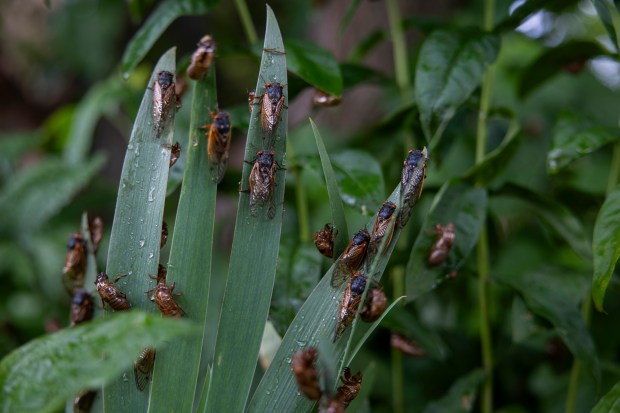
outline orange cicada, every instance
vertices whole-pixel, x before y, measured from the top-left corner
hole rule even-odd
[[[107,303],[114,311],[121,311],[128,310],[131,306],[124,293],[119,290],[115,285],[123,276],[117,277],[114,282],[110,282],[108,275],[102,272],[97,275],[95,283],[98,292],[102,301],[102,304]]]
[[[177,100],[176,95],[174,78],[174,74],[168,71],[162,71],[157,74],[156,82],[154,86],[153,95],[153,119],[157,138],[159,138],[165,128],[169,115],[170,109]]]
[[[353,273],[359,269],[366,256],[367,249],[371,236],[365,228],[363,228],[358,231],[350,242],[345,250],[340,256],[336,262],[332,275],[331,282],[331,286],[336,288],[343,284]]]
[[[187,70],[188,76],[195,80],[201,80],[211,65],[215,56],[216,48],[216,43],[210,35],[204,35],[197,45],[197,48],[192,55],[191,62]]]
[[[398,228],[403,228],[407,223],[412,213],[413,209],[421,194],[424,182],[426,170],[426,164],[428,159],[426,149],[422,151],[416,150],[410,150],[405,160],[402,172],[400,192],[400,209],[397,222]]]
[[[283,93],[284,87],[285,85],[281,83],[276,83],[270,82],[265,84],[265,91],[261,97],[261,123],[263,132],[269,135],[274,133],[280,120],[281,111],[284,107],[284,103],[285,97]]]
[[[142,350],[138,357],[133,366],[135,383],[138,390],[143,391],[151,377],[153,367],[156,355],[156,349],[148,347]]]
[[[219,112],[216,114],[211,113],[212,123],[202,126],[209,130],[205,133],[208,137],[208,146],[207,148],[210,164],[217,168],[216,182],[220,183],[226,170],[229,154],[229,150],[231,142],[231,126],[229,114],[225,112]]]
[[[63,283],[65,288],[69,295],[73,297],[77,290],[84,286],[84,282],[86,267],[86,245],[82,237],[78,232],[71,235],[67,245],[67,252],[65,260],[65,264],[63,270]]]
[[[445,262],[453,245],[455,237],[455,227],[453,223],[449,223],[445,226],[436,223],[435,232],[438,237],[437,241],[432,246],[428,256],[428,265],[435,266]]]

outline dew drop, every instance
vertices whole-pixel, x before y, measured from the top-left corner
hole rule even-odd
[[[145,239],[140,239],[139,242],[139,247],[142,248],[144,247],[145,243]]]

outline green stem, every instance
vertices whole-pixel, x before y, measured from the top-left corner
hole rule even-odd
[[[404,413],[404,392],[403,373],[402,354],[399,349],[391,348],[392,374],[392,385],[393,407],[392,411],[396,413]],[[404,269],[401,267],[397,267],[392,271],[394,300],[404,295]]]
[[[235,0],[235,5],[240,17],[242,24],[247,37],[250,44],[254,44],[258,42],[258,38],[257,33],[251,18],[247,5],[244,0]]]
[[[407,59],[406,43],[399,10],[398,7],[398,0],[387,0],[387,7],[391,36],[393,47],[395,71],[396,80],[400,90],[403,101],[404,102],[408,101],[407,96],[410,85],[410,80]]]
[[[305,187],[301,182],[301,176],[292,145],[288,139],[287,141],[287,157],[289,168],[294,175],[296,184],[295,187],[295,194],[297,207],[299,227],[299,238],[301,243],[310,241],[308,206]]]

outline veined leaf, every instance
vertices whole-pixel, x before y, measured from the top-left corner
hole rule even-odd
[[[299,40],[287,40],[285,43],[287,54],[287,64],[289,70],[313,86],[325,92],[337,97],[341,96],[343,87],[342,77],[340,71],[340,67],[332,54],[328,51],[312,43],[306,42]]]
[[[174,337],[198,332],[194,325],[185,321],[160,319],[161,317],[137,311],[130,311],[105,319],[100,319],[33,340],[6,356],[0,363],[0,411],[5,412],[54,412],[68,398],[72,397],[81,390],[99,387],[118,376],[123,370],[131,364],[142,348],[149,346],[159,347]]]
[[[477,243],[479,235],[486,218],[487,194],[485,190],[457,180],[447,181],[437,194],[411,251],[406,270],[406,284],[408,300],[410,301],[437,287],[451,272],[456,271],[462,266]],[[444,226],[452,222],[455,227],[455,237],[453,245],[446,262],[436,266],[429,266],[428,261],[428,255],[437,238],[435,234],[435,225],[440,224]]]
[[[186,148],[186,165],[177,212],[168,267],[167,280],[168,284],[175,282],[177,290],[184,294],[177,299],[189,319],[194,320],[203,327],[200,336],[184,337],[173,341],[171,346],[157,353],[150,396],[149,411],[192,411],[195,395],[200,363],[210,285],[216,193],[217,187],[216,182],[217,168],[210,165],[207,150],[207,139],[200,127],[210,120],[210,111],[218,107],[216,89],[215,65],[212,65],[204,79],[194,82],[192,108],[189,137],[182,145]]]
[[[171,49],[162,56],[152,74],[138,112],[127,148],[119,188],[115,212],[110,238],[107,265],[107,273],[113,279],[116,275],[127,274],[117,285],[126,295],[132,307],[154,312],[154,304],[144,293],[153,288],[154,282],[148,275],[155,276],[158,272],[160,249],[161,228],[169,167],[170,149],[174,127],[174,107],[170,111],[170,117],[167,121],[167,125],[158,138],[153,118],[153,86],[160,71],[165,70],[171,72],[175,72],[175,50]],[[148,403],[148,391],[139,391],[135,385],[133,369],[128,369],[123,375],[104,389],[104,408],[106,412],[133,411],[146,411]]]
[[[620,187],[618,187],[610,192],[600,210],[595,223],[593,239],[593,259],[594,273],[592,283],[592,297],[598,310],[603,312],[603,306],[606,289],[612,276],[617,261],[620,256]]]
[[[354,150],[347,150],[335,154],[330,157],[339,185],[342,198],[345,203],[353,207],[365,210],[372,205],[381,202],[385,193],[385,187],[381,168],[377,160],[365,152]]]
[[[252,216],[249,205],[250,195],[241,193],[239,203],[228,276],[215,347],[214,365],[206,403],[206,412],[243,411],[251,386],[274,284],[282,219],[285,171],[279,170],[276,174],[276,186],[274,195],[275,217],[268,219],[266,204],[256,216]],[[259,105],[254,106],[250,123],[245,153],[245,160],[255,159],[257,148],[274,149],[277,162],[283,166],[287,129],[287,107],[288,90],[287,86],[286,57],[278,25],[272,10],[267,5],[267,20],[263,55],[256,90],[264,91],[264,82],[276,82],[286,84],[283,91],[285,99],[278,128],[274,133],[275,139],[263,139]],[[242,175],[242,187],[248,189],[248,179],[252,165],[245,163]],[[274,147],[264,147],[274,141]]]

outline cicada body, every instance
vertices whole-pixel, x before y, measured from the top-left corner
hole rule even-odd
[[[107,303],[114,311],[121,311],[128,310],[131,306],[124,293],[119,290],[115,285],[121,277],[119,277],[113,282],[110,281],[108,275],[104,273],[99,273],[96,278],[95,285],[103,303]]]
[[[168,237],[168,226],[166,222],[164,221],[162,221],[162,227],[160,239],[160,249],[164,247],[167,241]]]
[[[284,106],[284,99],[285,97],[283,93],[284,88],[284,84],[270,82],[265,85],[265,91],[261,98],[261,123],[263,132],[269,135],[274,133],[280,120],[281,112]]]
[[[382,206],[377,214],[368,248],[368,265],[371,265],[377,253],[383,239],[383,238],[387,236],[385,248],[390,244],[393,234],[395,226],[392,223],[396,217],[394,213],[397,207],[393,202],[387,201]]]
[[[432,266],[438,265],[446,261],[455,239],[455,228],[453,223],[449,223],[448,225],[444,226],[436,223],[435,232],[438,237],[437,241],[432,246],[428,256],[428,264]]]
[[[296,352],[291,362],[291,368],[296,380],[300,392],[306,396],[310,400],[318,400],[321,396],[322,393],[319,384],[319,379],[316,367],[317,349],[313,347],[309,347]]]
[[[351,324],[353,322],[363,294],[366,287],[367,277],[361,273],[355,273],[352,277],[344,292],[343,296],[340,302],[336,322],[336,327],[333,341],[336,341]]]
[[[91,219],[89,219],[88,223],[91,240],[93,251],[96,254],[103,237],[104,230],[103,227],[103,222],[101,218],[97,216]]]
[[[173,168],[172,167],[178,160],[180,156],[180,153],[181,149],[180,145],[177,141],[175,144],[171,146],[171,152],[169,164],[169,168]]]
[[[336,263],[332,275],[331,282],[331,286],[336,288],[343,284],[354,272],[358,270],[366,256],[368,245],[371,237],[367,230],[363,228],[354,236],[343,253],[341,254]]]
[[[159,138],[164,130],[168,120],[170,112],[170,108],[176,103],[176,95],[174,78],[174,74],[168,71],[162,71],[157,74],[157,78],[154,86],[153,95],[153,119],[155,127],[156,137]]]
[[[202,79],[214,60],[216,49],[216,43],[210,35],[204,35],[197,45],[197,48],[192,55],[191,62],[187,70],[187,74],[191,79],[198,80]]]
[[[229,154],[229,150],[231,142],[231,127],[229,114],[225,112],[219,112],[216,114],[211,114],[212,120],[212,124],[203,126],[208,129],[208,151],[209,161],[211,165],[217,168],[216,182],[219,183],[222,179],[226,170]]]
[[[275,216],[275,201],[274,197],[276,184],[276,173],[278,166],[275,157],[275,151],[259,151],[249,176],[250,196],[250,215],[257,216],[262,206],[267,204],[267,215],[270,220]]]
[[[180,293],[174,293],[175,283],[170,286],[167,285],[166,280],[165,271],[162,271],[161,268],[166,268],[160,266],[160,270],[157,277],[157,284],[155,288],[146,292],[149,293],[154,290],[153,298],[156,305],[164,317],[176,318],[180,318],[186,313],[175,300],[174,297],[182,294]]]
[[[71,307],[70,323],[71,327],[84,322],[90,321],[93,317],[94,304],[92,298],[88,292],[84,289],[79,289],[75,294],[72,300]]]
[[[333,258],[334,239],[337,232],[335,231],[333,226],[328,223],[324,227],[321,231],[315,233],[313,239],[315,245],[318,251],[323,255],[329,258]]]
[[[150,380],[152,373],[154,362],[156,355],[156,350],[153,348],[144,348],[133,365],[135,383],[138,390],[142,391],[146,388],[147,384]]]
[[[422,151],[416,150],[410,150],[405,160],[402,172],[400,192],[400,210],[398,216],[397,224],[401,229],[406,225],[412,213],[413,209],[421,194],[424,182],[426,170],[426,164],[428,159],[426,149]]]
[[[342,402],[344,408],[347,408],[352,400],[356,398],[360,390],[362,382],[362,374],[363,373],[359,372],[353,376],[349,367],[345,367],[343,374],[340,378],[344,384],[338,388],[337,391],[338,396]]]
[[[65,260],[65,264],[63,270],[63,283],[65,288],[69,295],[73,297],[77,290],[84,286],[84,282],[86,267],[86,245],[83,239],[79,233],[75,233],[71,235],[67,245],[67,252]]]

